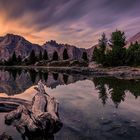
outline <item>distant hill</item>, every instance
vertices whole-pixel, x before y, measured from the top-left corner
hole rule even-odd
[[[140,42],[140,32],[138,32],[138,33],[128,39],[127,42],[126,47],[128,48],[131,43],[135,43],[137,41],[139,44]]]

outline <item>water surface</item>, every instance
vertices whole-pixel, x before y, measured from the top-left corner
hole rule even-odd
[[[32,98],[36,92],[34,89],[34,87],[41,78],[47,85],[46,92],[51,95],[58,99],[60,106],[59,113],[60,111],[60,116],[64,124],[63,128],[53,137],[49,138],[41,136],[34,138],[27,138],[27,136],[23,136],[12,126],[8,126],[4,124],[4,115],[7,113],[0,112],[0,134],[6,132],[6,134],[11,136],[15,140],[29,139],[40,140],[54,140],[104,140],[108,139],[119,140],[139,140],[140,134],[140,84],[140,80],[124,80],[115,78],[101,77],[97,77],[78,75],[73,74],[69,75],[66,73],[59,73],[45,69],[41,70],[35,69],[16,69],[6,68],[0,70],[0,97],[13,97],[20,98],[28,100],[32,100]]]

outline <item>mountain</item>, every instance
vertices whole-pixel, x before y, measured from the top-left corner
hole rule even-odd
[[[34,49],[37,53],[41,50],[43,49],[38,45],[37,44],[33,44],[28,41],[24,38],[20,36],[11,34],[8,34],[3,37],[0,37],[0,55],[1,59],[3,59],[7,60],[13,53],[15,51],[17,56],[19,55],[23,58],[24,58],[29,55],[32,50]]]
[[[88,59],[91,61],[93,56],[93,52],[96,46],[98,49],[99,45],[97,45],[99,44],[95,45],[90,48],[86,49],[87,55],[88,55]]]
[[[127,40],[126,48],[127,47],[128,48],[131,43],[135,43],[137,41],[139,44],[140,42],[140,32],[139,32]]]
[[[36,54],[39,54],[40,51],[47,50],[48,54],[50,60],[52,60],[53,54],[55,51],[58,53],[59,60],[63,60],[63,55],[64,49],[67,49],[68,55],[70,60],[74,59],[81,60],[83,53],[83,52],[87,52],[87,55],[90,61],[92,59],[93,51],[95,47],[98,47],[98,45],[93,46],[90,48],[89,49],[79,48],[75,46],[67,44],[59,44],[55,41],[52,40],[47,42],[43,45],[34,44],[30,42],[23,37],[18,35],[11,34],[7,34],[7,35],[0,37],[0,59],[7,60],[13,53],[15,51],[17,56],[19,55],[23,58],[28,57],[31,51],[34,50]],[[127,42],[126,47],[128,48],[131,42],[133,43],[137,41],[140,43],[140,32],[138,33],[127,40]]]
[[[70,60],[75,59],[80,60],[82,57],[83,52],[86,52],[87,50],[83,48],[78,48],[75,46],[70,45],[66,44],[59,44],[55,41],[51,41],[47,42],[43,45],[42,46],[35,44],[31,43],[21,36],[12,34],[8,34],[0,38],[0,59],[7,60],[8,58],[12,56],[13,52],[15,51],[17,56],[19,56],[19,55],[23,58],[28,57],[31,51],[34,50],[35,50],[36,55],[37,53],[38,55],[40,51],[47,50],[48,54],[50,60],[52,60],[53,54],[55,51],[58,53],[59,60],[63,60],[63,55],[64,49],[67,49],[68,55]]]
[[[62,60],[63,60],[63,55],[64,49],[67,49],[68,55],[70,60],[71,59],[75,59],[80,60],[82,57],[82,55],[85,50],[86,53],[86,49],[80,48],[78,48],[74,46],[66,44],[59,44],[55,42],[57,41],[48,41],[50,42],[46,42],[42,47],[42,48],[47,50],[49,58],[52,59],[54,51],[55,53],[55,50],[58,54],[59,59]]]

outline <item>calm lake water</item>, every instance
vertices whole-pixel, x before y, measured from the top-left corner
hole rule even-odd
[[[124,80],[115,78],[101,77],[89,77],[75,74],[69,75],[66,73],[57,73],[54,71],[42,69],[22,69],[0,68],[0,97],[13,97],[20,98],[28,100],[32,100],[32,98],[36,92],[34,89],[34,87],[41,78],[47,85],[46,90],[47,93],[55,97],[60,103],[59,114],[63,122],[63,128],[56,134],[51,138],[46,138],[42,136],[37,137],[33,138],[27,138],[26,136],[22,136],[13,126],[9,126],[5,125],[4,121],[4,117],[6,113],[0,112],[0,134],[5,133],[10,136],[11,136],[13,140],[24,140],[28,139],[37,140],[139,140],[140,138],[140,80]]]

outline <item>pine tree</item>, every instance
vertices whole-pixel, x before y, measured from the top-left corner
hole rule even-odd
[[[125,44],[126,44],[126,40],[125,33],[119,30],[117,30],[111,34],[111,38],[110,42],[111,42],[112,49],[116,49],[114,50],[124,48]]]
[[[48,54],[46,50],[44,50],[43,59],[44,60],[48,60]]]
[[[39,61],[41,61],[43,58],[41,50],[39,53],[38,60]]]
[[[13,65],[17,64],[17,57],[15,52],[14,50],[11,60]]]
[[[53,59],[54,61],[58,61],[58,53],[55,51],[53,54]]]
[[[36,51],[32,50],[29,57],[29,64],[34,64],[36,61],[36,57],[35,52]]]
[[[65,50],[64,48],[63,55],[63,60],[65,60],[69,59],[68,53],[66,48]]]
[[[106,37],[105,33],[103,33],[101,39],[99,39],[99,47],[102,53],[104,54],[105,52],[108,40]]]
[[[99,48],[95,47],[94,51],[93,52],[93,60],[97,62],[98,63],[100,63],[104,65],[105,63],[105,54],[107,45],[107,41],[108,41],[104,32],[101,37],[101,39],[99,39]]]
[[[110,65],[115,66],[125,65],[126,49],[124,47],[126,42],[126,38],[124,32],[117,30],[116,31],[112,33],[110,43],[111,41],[112,51],[111,53],[112,57],[112,64]]]
[[[83,52],[82,57],[83,60],[86,61],[88,60],[87,52]]]

